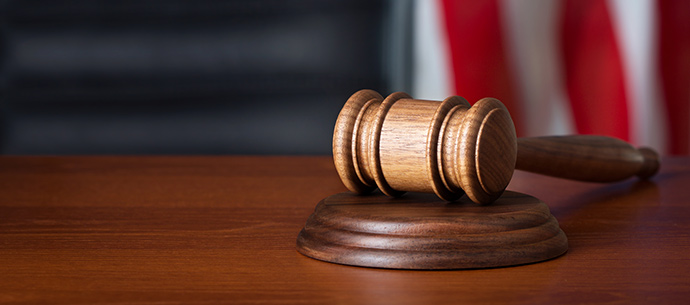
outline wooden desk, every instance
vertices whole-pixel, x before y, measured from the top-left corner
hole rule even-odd
[[[518,172],[509,188],[539,197],[547,203],[570,239],[570,251],[560,258],[537,264],[485,270],[437,271],[394,271],[344,266],[313,260],[295,252],[295,238],[320,198],[345,190],[338,178],[330,157],[0,157],[0,304],[47,303],[117,303],[130,304],[225,303],[338,304],[351,303],[392,304],[490,303],[494,304],[523,303],[681,304],[690,301],[690,158],[664,159],[661,173],[650,182],[627,181],[608,185],[574,182]]]

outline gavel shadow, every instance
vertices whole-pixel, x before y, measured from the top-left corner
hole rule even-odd
[[[635,237],[630,233],[636,231],[645,218],[653,217],[660,204],[660,189],[658,184],[672,176],[672,174],[658,175],[654,180],[632,180],[613,184],[605,185],[579,193],[569,194],[567,199],[559,198],[557,204],[550,205],[548,200],[544,201],[550,208],[552,215],[558,220],[561,227],[569,239],[569,252],[576,252],[582,249],[593,247],[600,248],[605,245],[622,242]]]

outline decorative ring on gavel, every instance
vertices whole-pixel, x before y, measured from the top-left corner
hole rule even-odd
[[[441,101],[417,100],[402,92],[394,93],[385,98],[373,90],[360,90],[350,97],[338,116],[333,136],[333,155],[336,168],[344,184],[349,190],[361,194],[371,192],[377,187],[388,196],[397,197],[408,191],[434,193],[444,200],[453,201],[465,194],[475,202],[485,204],[493,202],[501,195],[509,183],[516,168],[532,171],[544,174],[589,181],[616,181],[635,175],[648,178],[657,172],[659,165],[657,153],[647,148],[638,150],[621,140],[606,137],[586,136],[517,139],[514,124],[506,107],[495,98],[483,98],[471,106],[463,97],[453,96]]]

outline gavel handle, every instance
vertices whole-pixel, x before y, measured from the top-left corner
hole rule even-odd
[[[653,176],[659,169],[659,156],[654,150],[647,148],[636,149],[626,142],[615,138],[600,136],[579,135],[577,136],[560,136],[525,138],[518,139],[518,148],[516,169],[552,176],[576,180],[596,182],[610,182],[619,181],[633,176],[637,176],[644,179]]]

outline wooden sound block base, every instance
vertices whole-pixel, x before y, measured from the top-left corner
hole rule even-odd
[[[364,196],[346,192],[327,197],[318,204],[297,239],[297,248],[300,253],[315,259],[341,264],[368,267],[406,269],[462,269],[499,267],[539,262],[560,256],[568,250],[567,238],[545,204],[537,198],[520,193],[507,191],[491,205],[479,205],[464,197],[460,201],[448,203],[431,194],[409,193],[400,198],[392,199],[379,194]]]

